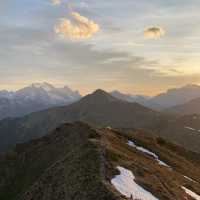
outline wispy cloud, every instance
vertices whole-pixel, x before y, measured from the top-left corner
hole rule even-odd
[[[160,38],[166,34],[166,32],[163,28],[159,27],[149,27],[151,28],[147,28],[144,32],[144,37],[148,39],[155,39]]]
[[[62,37],[78,40],[83,39],[87,39],[91,37],[100,30],[100,26],[98,24],[91,20],[86,17],[83,16],[77,12],[71,12],[71,14],[72,20],[65,18],[61,20],[60,24],[58,24],[55,28],[55,32],[59,35],[64,36]]]
[[[60,5],[61,4],[61,0],[51,0],[53,5]]]

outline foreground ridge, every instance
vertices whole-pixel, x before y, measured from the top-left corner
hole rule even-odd
[[[184,187],[196,194],[200,194],[200,166],[200,160],[199,155],[185,150],[180,147],[167,142],[160,138],[155,137],[140,131],[120,132],[111,128],[104,128],[98,129],[81,122],[66,123],[57,128],[49,134],[39,139],[33,140],[27,143],[17,145],[14,150],[0,155],[0,172],[1,176],[0,195],[0,200],[56,200],[74,199],[89,200],[120,200],[139,197],[134,193],[126,194],[117,189],[122,186],[118,181],[118,188],[113,180],[120,175],[121,169],[128,170],[130,174],[134,175],[134,185],[142,191],[140,198],[143,200],[144,191],[148,194],[152,194],[151,198],[163,200],[168,199],[172,200],[174,199],[181,200],[185,197],[192,200],[190,195],[182,189]],[[169,164],[170,168],[168,166],[159,164],[155,157],[145,151],[136,148],[137,146],[155,153],[162,161]],[[128,141],[134,141],[136,146],[130,146]],[[191,169],[189,174],[188,168]]]

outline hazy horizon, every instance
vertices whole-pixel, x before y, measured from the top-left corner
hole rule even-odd
[[[89,91],[84,93],[82,92],[77,88],[70,87],[69,85],[65,84],[57,84],[55,85],[51,83],[45,82],[34,82],[36,83],[32,83],[28,85],[24,85],[21,87],[13,89],[6,88],[2,88],[2,90],[5,90],[9,92],[15,92],[19,90],[30,86],[36,84],[49,84],[56,88],[62,88],[67,87],[74,91],[78,91],[82,96],[84,96],[88,94],[90,94],[94,92],[99,89],[103,90],[107,92],[112,92],[116,91],[120,92],[124,94],[131,95],[138,95],[152,97],[159,95],[163,93],[165,93],[169,90],[174,89],[179,89],[183,87],[194,85],[195,86],[199,86],[200,88],[200,85],[198,84],[188,84],[178,87],[172,87],[168,88],[165,90],[161,91],[158,93],[156,93],[152,95],[147,94],[143,93],[138,93],[134,92],[132,93],[121,90],[120,90],[117,88],[116,88],[112,90],[108,90],[104,88],[95,88],[92,90],[87,90]],[[1,88],[0,90],[1,92]]]

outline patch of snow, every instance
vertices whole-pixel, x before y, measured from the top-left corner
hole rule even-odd
[[[200,195],[199,195],[192,191],[183,186],[182,187],[182,188],[188,195],[197,200],[200,200]]]
[[[120,193],[128,198],[136,199],[145,200],[159,200],[149,192],[144,189],[135,182],[135,177],[132,172],[122,167],[118,166],[117,168],[120,172],[120,175],[115,176],[111,181],[111,182],[114,186]]]
[[[185,176],[183,177],[193,182],[197,183],[198,182],[189,177]]]
[[[160,165],[171,168],[171,167],[164,162],[160,160],[158,156],[154,153],[149,150],[144,148],[140,146],[137,146],[134,142],[129,140],[128,143],[128,145],[135,148],[140,151],[149,155],[153,157],[159,164]]]
[[[192,131],[196,131],[197,130],[191,127],[185,126],[185,129],[192,130]]]
[[[108,131],[109,130],[113,130],[112,129],[110,126],[107,126]]]
[[[50,91],[55,88],[53,86],[49,84],[44,82],[45,83],[34,83],[33,82],[32,87],[41,88],[48,92],[49,91]]]
[[[198,132],[199,134],[200,130],[195,129],[191,127],[186,126],[185,129],[186,129],[197,132]]]

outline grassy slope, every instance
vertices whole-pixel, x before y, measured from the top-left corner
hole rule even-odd
[[[183,185],[200,195],[200,155],[190,152],[185,153],[185,150],[180,147],[171,144],[164,141],[159,138],[146,137],[144,134],[136,133],[130,133],[126,135],[120,133],[115,131],[114,132],[107,129],[104,132],[103,140],[104,140],[106,150],[107,170],[107,178],[111,179],[116,172],[116,166],[120,165],[131,170],[136,177],[136,181],[142,186],[151,192],[157,197],[161,200],[183,200],[183,197],[185,194],[181,188]],[[160,159],[164,161],[171,166],[173,170],[170,170],[165,167],[161,166],[151,157],[146,155],[127,145],[128,139],[134,140],[137,144],[147,148],[154,152],[158,155]],[[189,176],[199,183],[192,182],[184,178],[183,175]],[[192,199],[189,196],[188,199]]]
[[[96,132],[86,125],[84,125],[79,123],[74,125],[64,125],[52,134],[38,140],[30,142],[30,143],[18,146],[14,152],[6,155],[6,159],[3,155],[0,161],[0,175],[1,179],[0,188],[0,199],[3,200],[26,199],[26,200],[30,199],[34,200],[43,199],[47,200],[56,199],[62,200],[63,199],[87,199],[107,199],[111,200],[114,199],[113,194],[109,192],[102,182],[101,171],[101,158],[98,146],[87,138],[96,136]]]
[[[200,158],[199,154],[194,153],[155,137],[146,134],[140,131],[136,131],[127,133],[121,133],[117,131],[108,129],[102,129],[96,130],[83,123],[76,123],[74,124],[66,124],[56,129],[53,133],[42,138],[16,147],[15,151],[5,155],[0,156],[0,200],[63,200],[121,200],[125,198],[120,195],[110,183],[110,180],[118,173],[116,166],[122,166],[131,170],[136,177],[137,183],[151,192],[161,200],[182,200],[185,194],[181,188],[182,184],[200,195]],[[146,155],[127,145],[127,140],[134,140],[137,144],[147,148],[159,155],[159,158],[171,166],[173,170],[167,168],[159,165],[152,157]],[[193,178],[197,183],[191,181],[183,177],[183,175]],[[188,200],[193,200],[189,196]]]

